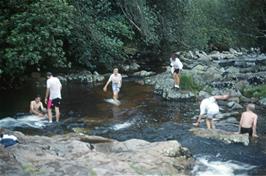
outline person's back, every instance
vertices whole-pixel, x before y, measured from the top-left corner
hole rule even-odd
[[[60,98],[61,100],[61,86],[62,86],[58,78],[56,77],[52,77],[48,79],[47,82],[47,86],[50,90],[50,99]]]
[[[254,121],[257,117],[258,116],[254,113],[250,111],[245,111],[247,112],[243,112],[242,115],[242,122],[241,127],[246,128],[251,128],[253,125]]]
[[[249,133],[250,136],[257,137],[256,132],[257,119],[257,115],[253,112],[255,109],[255,105],[253,104],[248,104],[245,112],[242,113],[240,122],[239,127],[239,132],[242,134]]]

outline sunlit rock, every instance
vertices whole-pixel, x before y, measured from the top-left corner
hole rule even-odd
[[[240,134],[236,132],[230,132],[222,130],[216,129],[209,129],[197,128],[193,128],[189,130],[195,135],[201,137],[213,139],[222,141],[229,144],[232,143],[241,143],[245,145],[248,145],[249,143],[249,135],[247,134]]]

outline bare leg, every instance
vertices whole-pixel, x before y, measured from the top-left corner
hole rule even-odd
[[[173,79],[175,83],[176,86],[176,73],[173,73]]]
[[[211,129],[211,121],[213,120],[207,119],[206,120],[206,125],[208,129]]]
[[[49,108],[48,111],[48,118],[49,122],[52,122],[52,109]]]
[[[59,122],[60,116],[60,112],[59,107],[55,107],[56,119],[57,122]]]
[[[118,100],[118,92],[113,92],[113,98],[114,100]]]
[[[178,84],[179,86],[180,82],[179,74],[176,74],[176,79],[175,80],[177,86]]]
[[[214,120],[211,120],[211,125],[212,129],[215,129],[215,125]]]

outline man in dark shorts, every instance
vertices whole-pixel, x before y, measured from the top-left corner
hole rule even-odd
[[[53,77],[52,73],[48,72],[47,75],[47,87],[46,92],[45,103],[47,104],[48,114],[48,118],[50,123],[52,123],[52,108],[55,108],[56,117],[56,121],[58,122],[60,118],[60,112],[59,108],[60,108],[61,95],[62,85],[60,81],[57,77]]]
[[[246,111],[242,113],[239,128],[239,132],[242,134],[248,133],[250,137],[251,136],[254,137],[258,137],[256,133],[257,118],[258,118],[256,114],[254,113],[255,107],[255,105],[253,104],[248,104],[246,108]]]

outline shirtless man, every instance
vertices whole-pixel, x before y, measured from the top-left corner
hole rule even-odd
[[[201,118],[203,118],[204,115],[206,115],[206,125],[208,129],[213,129],[215,128],[214,124],[213,119],[219,112],[219,107],[216,101],[217,100],[225,100],[229,98],[229,95],[223,95],[221,96],[212,96],[208,98],[206,98],[201,101],[200,108],[200,114],[196,122],[197,123],[193,123],[194,126],[199,127]]]
[[[119,104],[118,95],[118,94],[122,85],[122,77],[120,73],[118,72],[118,68],[114,68],[113,73],[110,77],[106,84],[105,85],[103,89],[104,92],[108,91],[107,90],[107,86],[108,86],[111,81],[112,83],[113,97],[114,101],[118,102]]]
[[[45,115],[44,112],[45,110],[41,101],[41,99],[39,95],[37,96],[36,96],[35,100],[31,101],[30,104],[30,113],[31,113],[33,114],[41,117]]]
[[[256,137],[258,137],[256,133],[257,118],[258,118],[256,114],[254,113],[255,107],[255,105],[253,104],[248,104],[246,108],[246,111],[242,113],[240,122],[239,127],[239,131],[241,134],[248,133],[249,133],[249,136]]]

